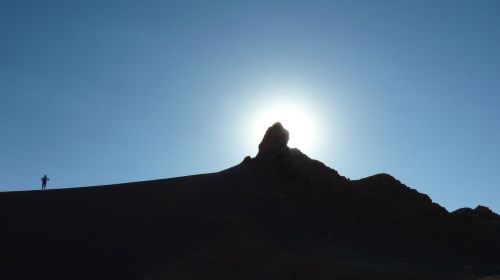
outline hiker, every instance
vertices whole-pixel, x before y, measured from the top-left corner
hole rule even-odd
[[[42,190],[45,190],[46,188],[47,181],[50,179],[46,176],[48,175],[44,175],[41,179],[42,183]]]

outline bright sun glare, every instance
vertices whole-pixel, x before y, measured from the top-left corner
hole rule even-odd
[[[253,129],[253,140],[255,143],[259,143],[268,127],[277,122],[281,122],[282,124],[289,132],[290,137],[288,146],[292,148],[298,148],[304,152],[311,152],[315,150],[317,144],[316,123],[313,117],[313,111],[309,111],[303,106],[299,106],[299,103],[281,103],[273,107],[266,108],[256,114],[257,115]]]

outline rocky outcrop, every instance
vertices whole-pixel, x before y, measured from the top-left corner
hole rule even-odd
[[[259,145],[259,151],[256,158],[275,158],[281,155],[289,150],[287,145],[289,138],[289,132],[283,127],[281,123],[277,122],[267,129],[263,139]]]
[[[474,209],[472,209],[467,207],[458,209],[451,213],[457,217],[461,217],[466,219],[475,220],[496,220],[500,221],[500,215],[499,215],[495,213],[489,208],[485,206],[479,205]]]
[[[497,235],[490,230],[496,228],[495,214],[484,206],[472,211],[471,216],[482,219],[479,227],[469,221],[457,222],[447,210],[431,200],[429,196],[407,186],[388,174],[379,174],[357,180],[350,180],[342,176],[335,170],[316,160],[310,158],[297,149],[286,147],[289,135],[279,122],[268,129],[259,147],[259,154],[253,159],[245,159],[244,163],[270,182],[268,186],[276,196],[276,201],[272,204],[281,206],[270,212],[279,220],[293,221],[299,234],[310,235],[307,229],[315,229],[318,239],[342,240],[342,246],[348,246],[350,251],[359,250],[361,255],[381,251],[386,255],[398,259],[405,259],[412,264],[430,254],[433,257],[425,257],[427,263],[440,263],[448,254],[464,256],[462,260],[452,265],[463,266],[462,262],[477,265],[476,261],[481,253],[493,250],[481,248],[486,243],[480,240],[491,240],[497,248],[500,244],[495,240]],[[490,254],[497,259],[498,255]]]
[[[461,208],[456,210],[451,213],[454,218],[463,223],[470,224],[474,224],[482,228],[487,231],[496,233],[500,235],[500,216],[487,207],[479,205],[475,209],[467,208]]]

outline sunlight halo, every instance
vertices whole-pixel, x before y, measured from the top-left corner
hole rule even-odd
[[[318,123],[314,115],[314,108],[309,108],[300,102],[296,101],[275,102],[261,109],[257,110],[254,115],[254,119],[251,130],[252,132],[252,143],[259,143],[268,127],[277,122],[281,122],[282,124],[289,132],[290,137],[288,146],[292,148],[297,148],[306,153],[315,151],[318,145]]]

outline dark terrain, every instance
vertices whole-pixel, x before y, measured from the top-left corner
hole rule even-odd
[[[428,196],[406,186],[388,174],[380,174],[358,180],[349,180],[320,162],[309,158],[298,150],[287,148],[288,132],[278,123],[268,129],[255,158],[246,157],[241,164],[217,173],[116,185],[70,189],[0,193],[0,258],[0,279],[477,279],[500,273],[500,217],[486,207],[464,208],[451,213],[431,200]]]

